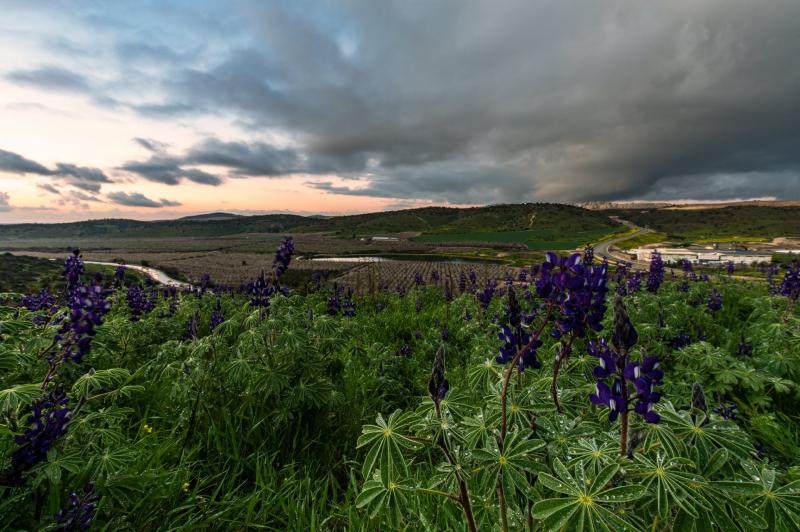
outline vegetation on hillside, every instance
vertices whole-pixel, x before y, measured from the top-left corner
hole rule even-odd
[[[720,239],[737,237],[750,238],[769,238],[800,235],[800,207],[744,206],[731,206],[722,208],[698,209],[619,209],[603,211],[611,215],[615,215],[643,227],[647,227],[665,234],[672,240],[697,240]]]
[[[22,224],[0,225],[0,239],[60,239],[64,241],[77,238],[105,237],[112,238],[150,238],[218,236],[252,233],[329,232],[345,237],[368,236],[400,232],[455,233],[470,231],[486,232],[543,229],[564,235],[567,231],[587,231],[617,227],[617,223],[609,219],[605,214],[568,205],[552,204],[520,204],[469,208],[433,207],[324,218],[287,215],[239,216],[208,219],[204,216],[152,222],[119,219],[97,220],[59,224]]]
[[[561,259],[553,255],[509,284],[428,276],[406,293],[382,289],[360,299],[318,274],[308,296],[285,291],[281,282],[294,246],[287,239],[276,256],[272,275],[255,280],[241,293],[212,293],[206,281],[189,294],[138,285],[116,290],[114,278],[99,285],[81,273],[76,259],[67,263],[66,289],[53,297],[0,307],[0,527],[14,529],[68,529],[70,524],[120,530],[254,528],[305,530],[455,529],[606,530],[793,530],[800,526],[800,317],[797,306],[800,269],[794,264],[771,286],[691,275],[662,283],[658,269],[649,279],[576,256]],[[625,384],[631,409],[621,402],[617,380]]]

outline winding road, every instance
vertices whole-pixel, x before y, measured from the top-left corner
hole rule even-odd
[[[620,253],[612,253],[611,247],[623,241],[652,232],[652,230],[640,227],[628,221],[612,216],[611,218],[636,231],[632,233],[600,242],[594,248],[595,255],[609,260],[609,262],[614,261],[624,261],[632,263],[634,267],[641,269],[649,269],[649,263],[642,261],[632,260],[627,256]]]
[[[160,284],[173,287],[180,289],[188,289],[192,287],[192,285],[172,278],[162,271],[155,268],[136,265],[123,265],[127,269],[132,269],[147,274]],[[111,262],[88,261],[84,261],[85,264],[90,264],[115,267],[120,266],[120,264]]]

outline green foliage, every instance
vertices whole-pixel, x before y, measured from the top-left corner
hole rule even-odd
[[[618,209],[605,211],[609,214],[617,215],[621,218],[665,234],[671,239],[705,240],[712,239],[734,239],[745,236],[751,240],[784,236],[795,236],[800,234],[800,207],[784,207],[739,205],[719,208],[697,209]]]
[[[101,497],[95,522],[97,529],[145,530],[266,529],[317,530],[464,530],[463,494],[467,492],[477,530],[493,530],[500,521],[499,486],[505,496],[509,530],[797,530],[800,504],[800,317],[786,313],[785,299],[767,295],[765,287],[719,279],[714,285],[723,295],[723,309],[713,315],[706,309],[709,283],[690,283],[687,293],[668,282],[657,295],[642,293],[627,295],[630,312],[641,338],[632,356],[659,355],[665,371],[660,425],[647,425],[631,416],[629,456],[619,456],[619,428],[586,399],[593,387],[592,364],[580,340],[558,381],[563,413],[555,412],[549,393],[549,366],[559,344],[548,336],[539,353],[545,367],[513,375],[509,382],[507,434],[502,447],[497,443],[501,425],[500,395],[506,368],[493,363],[499,346],[495,316],[504,316],[504,301],[497,297],[485,312],[470,293],[445,304],[440,285],[417,288],[404,298],[386,292],[356,301],[356,317],[327,316],[327,292],[275,297],[268,310],[252,309],[244,296],[222,296],[225,322],[210,333],[208,322],[217,297],[182,294],[174,316],[163,299],[138,322],[130,322],[122,289],[112,296],[115,303],[82,365],[63,365],[56,379],[67,390],[73,412],[67,433],[20,487],[0,487],[0,529],[47,529],[70,492],[92,480]],[[49,348],[58,327],[54,320],[38,326],[26,310],[0,306],[0,470],[5,469],[16,446],[13,438],[26,430],[29,404],[39,397]],[[437,408],[425,387],[437,349],[444,353],[450,390]],[[707,408],[690,404],[695,381],[705,389]],[[183,340],[187,322],[199,313],[199,338]],[[732,401],[738,404],[736,419],[724,419],[716,409]],[[678,333],[688,333],[693,343],[678,350],[668,346]],[[741,355],[737,346],[743,339],[753,347],[751,355]],[[398,353],[408,343],[410,356]]]

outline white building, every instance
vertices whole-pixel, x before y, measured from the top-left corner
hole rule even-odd
[[[629,251],[638,261],[650,262],[653,252],[658,251],[661,255],[663,261],[667,263],[675,263],[682,260],[695,264],[724,264],[730,262],[737,264],[749,264],[771,261],[771,254],[762,252],[739,250],[719,250],[695,247],[687,248],[636,248]]]

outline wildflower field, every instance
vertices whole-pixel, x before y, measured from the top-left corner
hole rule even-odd
[[[205,276],[190,290],[182,292],[135,278],[121,266],[112,276],[87,272],[78,252],[67,256],[57,290],[4,295],[0,313],[0,528],[11,530],[676,530],[796,530],[800,529],[800,266],[795,261],[770,270],[765,281],[741,281],[723,269],[715,275],[666,272],[657,254],[645,273],[601,262],[588,251],[567,256],[548,253],[543,261],[494,279],[463,268],[452,274],[430,268],[417,272],[411,285],[384,284],[357,294],[328,272],[314,272],[303,291],[286,288],[283,279],[295,249],[292,238],[285,238],[261,276],[235,289],[214,286],[213,277]]]

